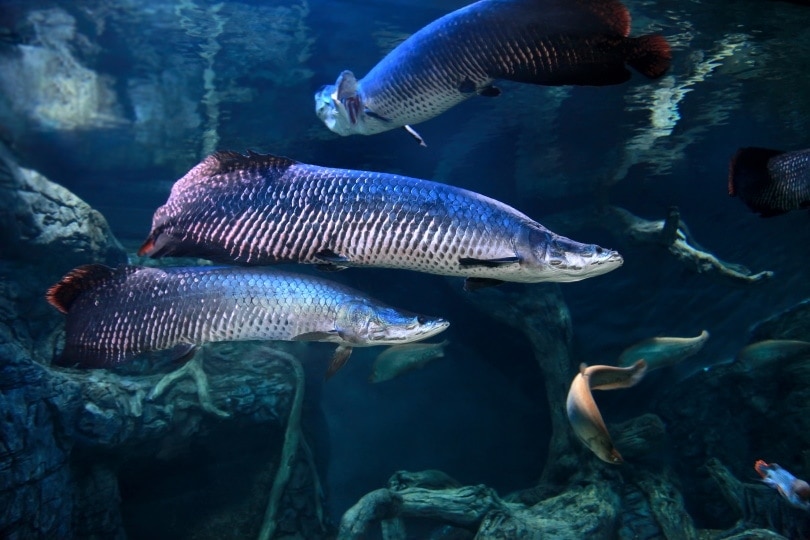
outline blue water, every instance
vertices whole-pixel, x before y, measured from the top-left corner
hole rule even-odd
[[[810,145],[810,10],[803,6],[758,0],[719,2],[627,0],[634,18],[633,35],[659,31],[673,43],[673,66],[667,75],[654,82],[635,74],[628,83],[614,87],[554,89],[503,82],[501,97],[472,99],[417,127],[429,146],[421,148],[400,129],[370,137],[338,137],[327,130],[313,113],[313,93],[348,68],[361,77],[402,38],[466,2],[309,0],[305,1],[93,1],[0,1],[0,24],[13,29],[16,36],[0,46],[3,59],[19,54],[14,47],[47,45],[98,77],[99,100],[87,98],[72,112],[43,110],[45,98],[54,96],[45,84],[23,90],[29,79],[0,79],[0,124],[20,161],[74,192],[104,215],[116,236],[132,251],[147,237],[154,209],[165,202],[172,184],[212,149],[268,152],[319,165],[390,172],[440,181],[474,190],[510,204],[561,234],[621,251],[626,264],[613,273],[561,287],[574,323],[574,362],[612,363],[626,346],[655,335],[692,336],[707,328],[713,336],[699,356],[631,393],[605,396],[605,410],[616,419],[641,413],[658,388],[708,366],[730,360],[746,342],[749,325],[810,296],[810,216],[803,211],[763,220],[727,194],[728,163],[737,148],[747,145],[799,150]],[[325,385],[321,377],[332,348],[315,344],[305,367],[311,389],[313,444],[323,468],[329,515],[335,520],[364,494],[383,485],[396,470],[441,469],[465,484],[486,483],[502,493],[534,485],[545,464],[550,426],[545,389],[530,348],[523,335],[474,310],[453,290],[461,281],[391,270],[352,270],[328,276],[400,307],[451,319],[446,357],[390,383],[371,385],[366,381],[376,350],[357,350],[346,368]],[[774,272],[773,280],[744,285],[686,268],[659,246],[635,244],[595,224],[569,232],[559,216],[605,200],[647,219],[661,219],[675,205],[700,246],[725,261]],[[75,31],[66,37],[29,21],[30,12],[56,9],[75,22]],[[660,127],[657,138],[649,138],[654,116]]]

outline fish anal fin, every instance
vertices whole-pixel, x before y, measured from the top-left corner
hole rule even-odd
[[[468,277],[465,280],[463,288],[466,292],[478,290],[482,288],[492,287],[500,285],[505,281],[495,279],[487,278]]]
[[[352,347],[341,345],[337,347],[334,353],[325,375],[326,380],[330,379],[333,375],[345,365],[352,352]]]
[[[459,258],[459,264],[463,267],[475,267],[477,266],[491,268],[496,268],[514,264],[519,264],[522,258],[515,256],[507,257],[489,259],[483,259],[468,257]]]
[[[634,38],[627,38],[628,44],[627,63],[644,76],[653,79],[660,77],[668,70],[671,64],[672,53],[670,45],[662,35],[645,35]]]
[[[116,269],[100,264],[90,264],[77,267],[62,277],[60,281],[49,288],[46,293],[46,300],[59,311],[66,314],[77,297],[82,293],[95,287],[101,282],[113,277],[116,273]]]

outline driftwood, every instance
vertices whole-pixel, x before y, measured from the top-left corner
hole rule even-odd
[[[563,230],[567,233],[585,227],[597,227],[605,229],[621,240],[637,244],[659,245],[667,249],[670,254],[683,265],[698,273],[707,273],[744,283],[758,282],[773,277],[773,271],[753,272],[744,266],[724,261],[706,250],[697,243],[681,218],[677,208],[672,207],[664,220],[647,220],[619,207],[606,205],[598,207],[588,207],[580,210],[549,216],[545,221],[555,230]]]

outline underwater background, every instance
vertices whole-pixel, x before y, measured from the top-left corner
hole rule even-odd
[[[368,538],[524,538],[516,524],[543,518],[534,538],[761,538],[810,538],[809,516],[759,481],[754,461],[777,462],[800,478],[810,477],[810,445],[807,356],[740,367],[739,350],[760,339],[810,340],[810,216],[803,210],[764,220],[728,194],[729,161],[739,147],[807,148],[810,123],[810,8],[797,3],[756,0],[627,0],[635,35],[660,32],[673,46],[672,68],[652,82],[636,74],[625,84],[602,87],[546,87],[504,82],[496,99],[474,98],[419,126],[426,149],[398,129],[370,137],[334,135],[314,115],[313,94],[347,68],[362,75],[406,37],[465,1],[407,1],[0,0],[0,270],[0,536],[12,538],[252,538],[261,534],[269,498],[277,497],[273,538],[357,538],[339,526],[347,511],[370,491],[411,485],[455,494],[470,508],[485,500],[492,509],[473,518],[416,512],[386,532],[369,527]],[[252,343],[211,346],[204,363],[217,411],[207,410],[190,377],[156,400],[147,396],[171,367],[136,366],[122,373],[49,367],[61,335],[64,317],[44,302],[45,290],[75,266],[91,262],[147,264],[135,254],[173,183],[214,150],[269,152],[316,165],[396,173],[470,189],[509,204],[558,233],[620,251],[625,263],[619,270],[577,283],[505,285],[477,292],[463,292],[461,279],[398,270],[350,269],[327,276],[396,306],[449,319],[444,356],[392,380],[373,384],[368,379],[378,348],[358,348],[341,372],[324,382],[331,344]],[[601,462],[573,437],[564,421],[564,397],[580,363],[614,365],[625,348],[653,336],[696,336],[706,329],[711,337],[695,356],[648,374],[635,388],[595,396],[626,462],[618,467]],[[271,495],[290,432],[285,430],[296,399],[296,381],[303,381],[299,445],[288,483]],[[676,207],[688,251],[673,249],[656,236]],[[434,480],[390,478],[399,471],[446,472]],[[295,272],[318,274],[310,266],[284,266]]]

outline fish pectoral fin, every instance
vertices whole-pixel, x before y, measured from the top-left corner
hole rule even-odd
[[[507,257],[491,259],[482,259],[466,257],[459,259],[459,264],[463,267],[468,267],[481,266],[491,268],[497,268],[512,264],[518,264],[522,261],[520,257],[515,256],[513,257]]]
[[[461,93],[466,94],[470,94],[476,91],[476,85],[471,79],[467,78],[459,85],[458,89]]]
[[[320,331],[308,332],[297,335],[292,338],[292,341],[330,341],[337,337],[338,337],[338,333],[335,329],[334,331],[328,332]]]
[[[314,256],[315,261],[317,261],[316,265],[319,270],[330,271],[335,271],[342,270],[348,267],[346,263],[350,262],[348,258],[333,251],[328,249],[317,252]]]
[[[345,365],[352,352],[352,347],[341,345],[336,349],[325,375],[325,379],[327,380],[332,377],[335,373]]]
[[[463,289],[466,291],[474,291],[483,288],[497,286],[505,282],[504,281],[495,279],[487,278],[482,278],[470,277],[465,279]]]
[[[500,89],[492,85],[489,85],[478,90],[478,95],[485,97],[497,97],[502,93]]]
[[[365,115],[385,123],[391,123],[392,120],[376,113],[367,108],[363,110]]]
[[[420,146],[425,147],[427,146],[424,140],[412,127],[408,125],[404,125],[402,128],[418,142]]]

